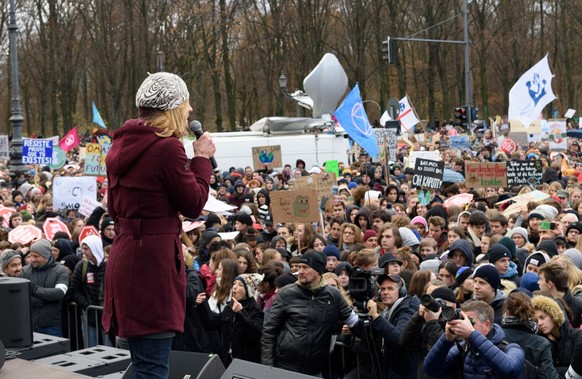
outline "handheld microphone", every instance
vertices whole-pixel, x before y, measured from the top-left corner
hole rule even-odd
[[[193,120],[189,125],[189,130],[194,133],[195,137],[198,139],[202,136],[204,132],[203,132],[201,123],[197,120]],[[217,169],[218,165],[213,155],[210,159],[213,169]]]

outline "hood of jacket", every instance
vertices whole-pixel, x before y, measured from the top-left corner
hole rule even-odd
[[[452,256],[453,251],[458,250],[462,252],[467,258],[466,264],[464,265],[471,267],[473,263],[473,252],[471,244],[468,240],[460,239],[452,243],[448,255]]]
[[[499,276],[502,278],[506,278],[505,279],[514,277],[514,276],[518,275],[517,264],[512,261],[510,261],[509,267],[507,272],[504,274]]]
[[[112,145],[107,155],[106,161],[107,167],[107,171],[113,175],[120,176],[127,172],[144,152],[151,148],[152,145],[162,139],[156,135],[157,129],[144,125],[145,119],[132,119],[125,122],[123,126],[114,133],[112,140]]]
[[[266,188],[262,188],[258,191],[257,195],[260,194],[264,195],[266,199],[266,205],[270,207],[270,203],[271,201],[270,197],[269,192]]]
[[[356,205],[352,205],[347,207],[345,215],[346,219],[346,222],[351,223],[350,217],[349,216],[353,209],[358,209],[359,211],[359,207]]]

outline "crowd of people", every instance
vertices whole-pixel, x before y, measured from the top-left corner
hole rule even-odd
[[[398,153],[398,161],[387,166],[373,161],[363,152],[352,163],[339,163],[336,194],[331,192],[321,200],[322,223],[281,223],[273,217],[272,191],[291,191],[297,178],[324,173],[325,167],[307,167],[302,159],[279,170],[254,170],[250,167],[214,171],[209,180],[209,195],[236,207],[233,215],[207,212],[196,218],[182,217],[180,265],[170,256],[168,262],[155,262],[166,270],[185,269],[186,287],[185,310],[173,307],[171,298],[160,312],[185,312],[183,325],[175,327],[171,339],[172,349],[218,354],[226,366],[236,358],[326,378],[382,377],[386,378],[457,377],[581,377],[582,349],[582,221],[582,162],[577,143],[571,141],[568,152],[550,153],[544,143],[533,143],[507,155],[487,139],[474,153],[439,147],[448,138],[444,129],[438,144],[420,146],[414,139]],[[74,162],[57,171],[47,167],[12,180],[5,176],[0,191],[3,206],[16,208],[0,232],[2,275],[31,280],[32,320],[36,332],[71,337],[81,333],[90,346],[99,343],[125,345],[124,333],[106,307],[107,328],[99,325],[100,312],[83,312],[88,330],[70,329],[69,303],[83,309],[103,306],[111,290],[118,299],[124,295],[122,280],[132,280],[148,288],[148,280],[126,265],[115,274],[116,288],[108,287],[105,279],[111,244],[124,233],[132,249],[144,249],[135,234],[135,227],[119,215],[123,195],[117,194],[115,214],[108,205],[108,180],[98,179],[100,205],[86,220],[74,210],[52,209],[52,183],[57,176],[83,176],[83,162]],[[463,175],[465,163],[539,159],[543,168],[541,183],[505,188],[468,188],[464,182],[443,184],[440,190],[431,190],[429,198],[411,185],[414,170],[407,166],[408,149],[439,150],[446,167]],[[27,246],[7,242],[7,232],[23,223],[40,224],[48,217],[59,217],[68,223],[71,233],[57,233],[52,241],[40,239]],[[77,240],[84,225],[94,225],[102,235]],[[465,204],[445,205],[447,199],[465,193],[474,195]],[[159,223],[147,229],[153,241],[170,226]],[[537,201],[511,200],[534,190],[544,193]],[[135,196],[135,212],[155,212]],[[121,328],[140,328],[141,314]],[[154,262],[129,262],[145,269]],[[176,199],[187,196],[187,189],[175,192]]]

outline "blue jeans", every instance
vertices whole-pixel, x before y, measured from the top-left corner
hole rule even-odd
[[[169,362],[172,340],[174,338],[161,338],[161,339],[141,337],[128,337],[129,349],[132,361],[133,379],[167,379],[169,376]]]
[[[63,336],[62,332],[62,328],[59,324],[58,326],[37,327],[34,327],[33,330],[34,332],[53,336],[57,337],[61,337]]]

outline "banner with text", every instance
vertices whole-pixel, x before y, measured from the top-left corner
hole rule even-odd
[[[323,196],[328,196],[328,197],[332,195],[332,188],[334,184],[337,184],[335,174],[331,172],[326,172],[319,174],[314,174],[307,176],[301,177],[294,182],[292,186],[292,190],[299,189],[315,189],[317,194],[318,202],[322,200]]]
[[[78,210],[85,199],[87,197],[93,200],[97,199],[97,193],[96,178],[94,177],[84,176],[82,177],[58,177],[54,178],[53,187],[53,208],[61,210],[70,209]]]
[[[396,129],[390,128],[374,128],[373,131],[375,133],[379,148],[379,161],[385,161],[386,149],[388,150],[388,157],[389,161],[396,162],[398,149],[397,146],[397,138]]]
[[[518,185],[537,185],[541,184],[542,176],[542,165],[540,160],[516,161],[512,160],[507,162],[507,186]]]
[[[252,147],[252,153],[253,165],[255,170],[263,170],[267,167],[272,168],[276,168],[283,167],[282,162],[281,145],[274,145],[272,146],[264,146]]]
[[[49,165],[52,163],[53,147],[53,141],[50,139],[42,139],[22,138],[23,143],[22,158],[22,164],[28,164]]]
[[[9,139],[7,135],[0,135],[0,158],[1,160],[5,160],[9,159],[9,147],[10,149],[9,143]]]
[[[480,187],[507,187],[507,170],[505,162],[499,163],[488,163],[466,163],[465,173],[466,183],[467,187],[479,188]]]
[[[470,137],[469,135],[455,135],[453,136],[449,136],[450,143],[450,147],[451,149],[470,150],[471,146]]]
[[[297,189],[288,191],[271,191],[271,202],[273,218],[276,223],[301,222],[315,222],[319,220],[319,203],[317,199],[317,193],[315,189]]]
[[[106,176],[106,165],[105,163],[106,153],[103,153],[104,147],[96,143],[89,143],[86,145],[85,162],[84,171],[85,175],[94,176]]]
[[[419,188],[440,189],[441,188],[444,170],[444,161],[436,161],[420,158],[416,158],[415,164],[414,175],[412,179],[412,186]]]

